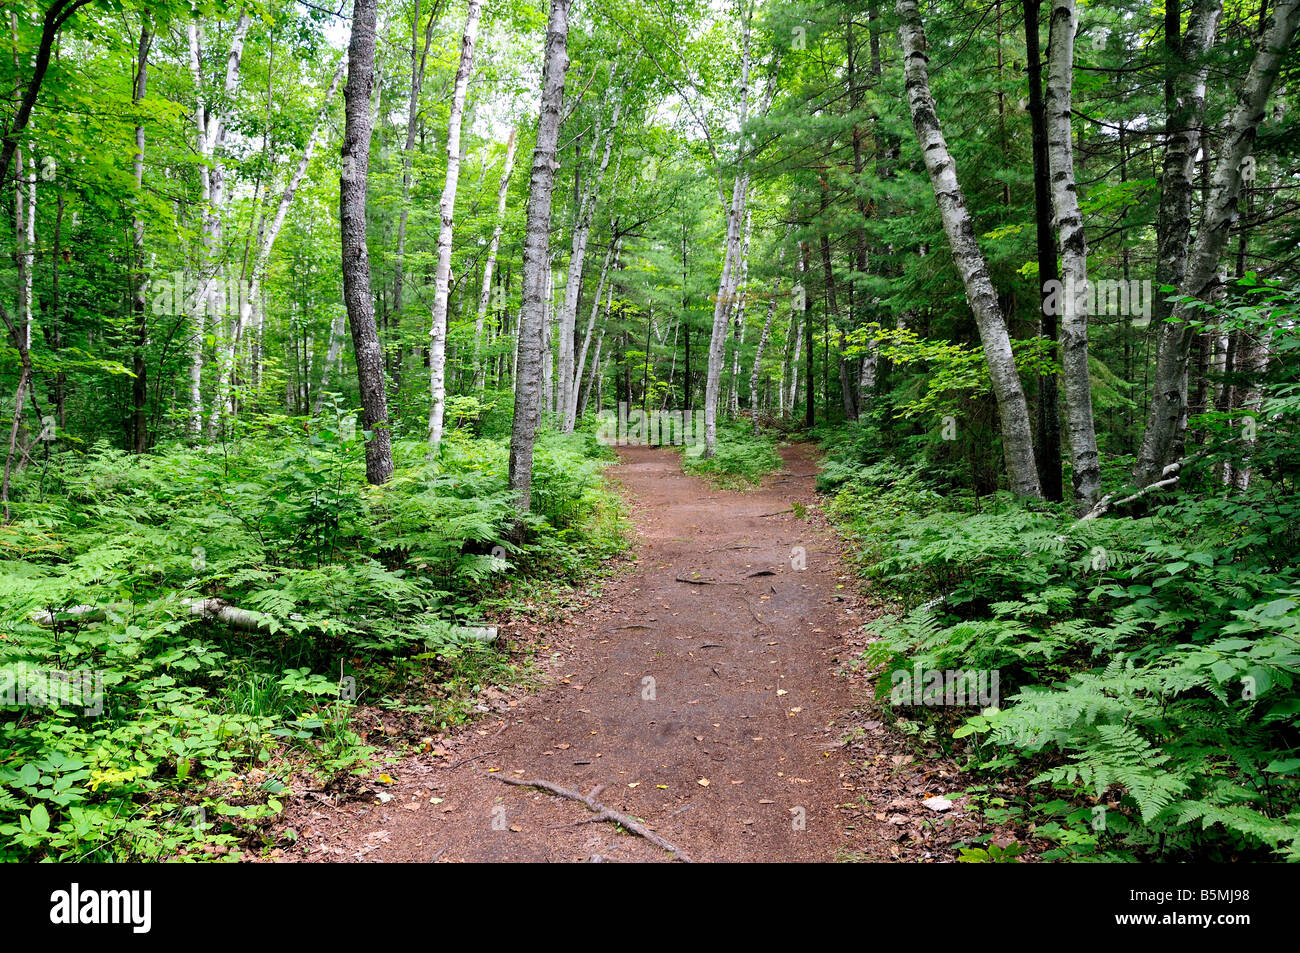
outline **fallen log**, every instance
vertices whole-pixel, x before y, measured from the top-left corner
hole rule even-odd
[[[272,634],[274,620],[266,614],[238,607],[218,597],[184,599],[180,604],[191,616],[206,621],[214,621],[240,632]],[[78,605],[60,609],[35,610],[29,616],[36,624],[48,627],[61,623],[85,624],[104,621],[110,609],[124,611],[131,607],[126,603],[115,603],[108,606]],[[497,626],[459,626],[454,630],[461,638],[486,644],[496,643],[500,635]],[[300,622],[304,620],[303,616],[294,614],[289,617],[291,621]]]

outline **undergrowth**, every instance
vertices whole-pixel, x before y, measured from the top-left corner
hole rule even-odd
[[[827,509],[852,547],[861,572],[897,607],[869,630],[876,638],[862,664],[879,672],[878,693],[913,728],[919,725],[964,762],[973,791],[1002,778],[1042,793],[1000,810],[1021,816],[1035,835],[1053,842],[1046,859],[1300,859],[1300,558],[1300,497],[1295,494],[1298,390],[1289,384],[1264,403],[1269,422],[1253,452],[1256,478],[1249,490],[1228,492],[1213,482],[1216,456],[1210,453],[1186,490],[1157,497],[1145,512],[1081,521],[1064,507],[1025,505],[1005,496],[951,497],[922,462],[907,463],[881,452],[865,430],[839,441],[821,486],[834,497]],[[918,706],[910,685],[918,673],[997,674],[999,698],[984,707],[953,707],[971,699],[934,692]],[[1196,421],[1217,440],[1215,420]]]
[[[781,469],[784,465],[773,438],[765,434],[757,437],[753,432],[753,424],[741,418],[718,425],[715,455],[708,457],[703,456],[703,443],[683,448],[683,470],[688,473],[704,475],[716,486],[726,489],[742,489],[758,485],[764,476]]]
[[[25,471],[15,487],[14,521],[0,528],[0,838],[0,859],[125,860],[207,857],[214,846],[230,848],[280,808],[289,770],[304,763],[324,777],[365,769],[370,751],[351,721],[359,704],[416,713],[432,729],[464,721],[484,685],[527,677],[517,659],[468,637],[466,627],[487,621],[482,613],[518,610],[596,570],[624,546],[624,515],[600,478],[609,454],[588,435],[542,434],[537,444],[532,504],[521,541],[511,532],[516,515],[506,480],[507,442],[451,432],[431,462],[423,440],[397,444],[395,479],[381,489],[366,485],[362,443],[346,414],[327,421],[265,417],[217,449],[170,446],[140,458],[100,445],[83,454],[63,453]],[[195,612],[211,596],[241,610],[253,625],[233,627]]]

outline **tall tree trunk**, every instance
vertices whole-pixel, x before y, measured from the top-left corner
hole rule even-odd
[[[611,242],[604,259],[596,292],[592,301],[592,308],[575,367],[570,406],[565,409],[566,418],[564,432],[573,433],[579,414],[578,399],[590,345],[600,307],[600,302],[611,266],[618,254],[619,242],[611,236]],[[611,300],[613,290],[611,285]]]
[[[558,145],[565,76],[570,61],[566,51],[570,0],[551,0],[545,44],[539,124],[531,171],[523,252],[523,293],[518,325],[518,360],[508,481],[521,513],[530,511],[534,443],[540,412],[543,340],[549,261],[549,234],[554,177],[558,161]]]
[[[752,212],[747,208],[735,290],[728,307],[736,314],[732,326],[732,364],[728,395],[728,414],[734,418],[739,412],[739,384],[741,361],[741,352],[744,340],[745,290],[748,277],[749,252],[752,227]]]
[[[772,288],[768,311],[760,337],[756,347],[755,356],[750,375],[750,403],[752,420],[755,436],[759,434],[759,403],[758,382],[761,363],[776,312],[781,279],[780,271],[784,258],[786,242],[783,238],[778,254],[777,269],[778,274]]]
[[[1050,285],[1059,280],[1056,242],[1053,230],[1047,125],[1043,101],[1039,14],[1042,0],[1024,0],[1023,7],[1028,79],[1028,109],[1031,118],[1037,258],[1039,287],[1040,335],[1048,341],[1054,354],[1058,335],[1058,320],[1055,308],[1048,307]],[[1062,459],[1061,455],[1058,383],[1056,373],[1039,374],[1035,445],[1037,470],[1044,497],[1053,502],[1063,501]]]
[[[1053,0],[1050,18],[1050,38],[1045,111],[1048,136],[1048,153],[1055,221],[1058,232],[1064,288],[1060,296],[1062,373],[1066,396],[1066,414],[1073,470],[1072,479],[1076,501],[1086,510],[1092,508],[1100,493],[1100,469],[1092,407],[1088,349],[1088,322],[1087,249],[1073,165],[1071,109],[1074,39],[1077,25],[1074,0]]]
[[[214,321],[219,380],[233,358],[233,349],[228,345],[236,330],[230,325],[229,298],[223,291],[227,283],[218,281],[224,267],[220,259],[226,210],[230,199],[225,186],[225,167],[222,150],[229,130],[223,110],[206,103],[207,126],[205,136],[209,161],[210,204],[204,228],[205,273],[203,279],[209,319]],[[222,91],[222,107],[233,102],[239,87],[242,58],[251,18],[247,12],[241,14],[235,28],[227,55]],[[208,418],[208,433],[214,433],[222,418],[223,395],[218,388],[213,395],[213,406]]]
[[[1027,404],[1017,370],[1006,323],[983,255],[979,248],[964,197],[941,127],[929,86],[927,43],[916,0],[898,0],[897,9],[900,20],[900,37],[904,53],[905,86],[912,119],[957,269],[963,278],[967,298],[975,316],[999,409],[1005,459],[1011,488],[1017,496],[1041,497],[1032,444],[1032,435]]]
[[[811,430],[815,425],[815,383],[814,362],[815,358],[814,339],[814,328],[812,316],[812,296],[805,287],[804,299],[803,332],[806,367],[805,372],[805,426]],[[801,247],[803,275],[806,283],[810,280],[812,271],[810,249],[807,243],[802,243]]]
[[[494,229],[489,244],[483,271],[483,277],[475,323],[474,388],[477,393],[483,393],[486,381],[486,365],[482,358],[486,318],[492,295],[492,284],[497,256],[504,227],[506,205],[509,186],[515,161],[518,128],[512,128],[508,140],[502,173],[498,188]]]
[[[570,416],[570,410],[576,415],[576,388],[578,379],[574,373],[576,318],[588,245],[598,197],[610,160],[624,97],[620,95],[615,101],[609,125],[603,138],[604,146],[601,161],[594,174],[588,177],[577,204],[571,242],[571,249],[563,300],[558,310],[556,324],[558,332],[557,391],[557,406],[562,417],[561,430],[570,433],[575,425]],[[592,138],[591,157],[593,162],[602,137],[598,133]],[[611,83],[615,76],[615,67],[611,65]]]
[[[207,285],[210,279],[207,273],[212,256],[211,237],[208,227],[212,196],[204,99],[202,90],[201,51],[201,35],[197,20],[191,20],[187,29],[191,78],[195,91],[195,107],[193,115],[195,130],[195,146],[198,157],[197,169],[200,185],[200,208],[202,236],[204,250],[195,276],[202,289],[192,297],[185,295],[185,300],[192,310],[192,335],[190,351],[187,430],[192,439],[201,434],[203,424],[202,383],[208,303]]]
[[[147,391],[147,370],[145,350],[148,342],[148,315],[145,298],[146,278],[143,259],[145,224],[137,209],[133,217],[133,254],[136,270],[133,280],[132,308],[135,322],[135,337],[133,359],[132,404],[132,425],[133,451],[138,454],[146,452],[149,444],[146,413]],[[153,39],[152,16],[146,11],[143,15],[138,47],[132,102],[137,109],[147,94],[148,58]],[[143,187],[145,132],[144,124],[138,120],[135,129],[135,153],[133,157],[133,172],[137,203],[140,199]]]
[[[366,231],[366,212],[371,126],[370,99],[373,86],[377,0],[355,0],[348,54],[348,79],[344,90],[345,121],[340,188],[340,219],[344,296],[353,341],[365,427],[370,436],[366,443],[367,480],[377,486],[392,478],[393,468],[382,350],[379,342],[372,297]]]
[[[448,127],[446,180],[440,201],[440,227],[438,239],[434,297],[430,335],[430,410],[428,426],[428,439],[431,446],[438,446],[443,434],[446,397],[446,350],[448,330],[449,288],[455,204],[461,159],[461,126],[468,84],[473,64],[480,9],[480,0],[469,0],[466,22],[462,38],[460,61],[456,74]]]
[[[313,415],[320,413],[331,382],[331,375],[340,360],[344,338],[346,311],[340,308],[335,314],[331,321],[327,353],[317,391],[310,408]]]
[[[346,59],[341,57],[335,69],[302,154],[278,200],[275,211],[268,222],[264,215],[259,224],[255,254],[251,267],[245,272],[246,280],[240,290],[237,303],[237,318],[232,330],[227,359],[220,369],[214,402],[214,415],[234,410],[234,396],[231,392],[237,350],[261,294],[261,288],[274,246],[326,126],[336,92],[346,65]]]
[[[30,175],[23,176],[24,149],[17,147],[11,155],[19,171],[15,179],[14,230],[18,238],[16,258],[19,295],[17,322],[1,304],[0,313],[19,357],[20,373],[15,392],[14,407],[2,480],[0,480],[0,497],[5,523],[11,519],[9,493],[11,476],[23,429],[22,423],[26,402],[30,398],[34,400],[33,386],[35,374],[30,352],[32,336],[33,302],[33,278],[35,255],[35,161],[29,158]]]
[[[793,416],[797,403],[799,368],[803,337],[800,321],[802,317],[801,311],[806,311],[807,293],[807,279],[806,258],[803,253],[804,245],[799,243],[796,266],[800,277],[800,289],[804,303],[803,307],[799,306],[798,295],[794,300],[791,312],[790,328],[787,343],[793,337],[793,352],[791,357],[788,396],[786,402],[788,414]]]
[[[433,32],[447,0],[434,0],[425,26],[422,47],[420,43],[420,0],[415,0],[411,26],[411,80],[409,90],[406,131],[402,154],[403,177],[394,264],[393,306],[388,325],[393,331],[401,323],[404,300],[405,255],[409,213],[413,158],[418,123],[419,101]],[[401,349],[399,344],[394,351],[394,373],[396,378],[400,375]]]
[[[741,224],[747,195],[748,181],[743,160],[738,163],[730,203],[727,209],[727,222],[723,265],[715,307],[708,356],[705,395],[705,457],[712,457],[716,448],[717,411],[721,390],[721,375],[725,351],[730,304],[729,298],[734,272],[738,271]],[[747,15],[742,22],[742,51],[739,98],[738,125],[743,130],[747,120],[750,85],[751,41],[751,20]]]
[[[1251,155],[1268,99],[1300,23],[1300,0],[1279,0],[1259,38],[1257,51],[1245,80],[1237,90],[1237,101],[1226,122],[1207,203],[1180,289],[1181,294],[1205,301],[1218,284],[1218,264],[1237,214],[1243,162]],[[1192,311],[1180,302],[1160,330],[1149,417],[1134,472],[1135,482],[1145,487],[1160,479],[1165,469],[1175,462],[1186,422],[1189,358],[1192,335],[1187,321]]]

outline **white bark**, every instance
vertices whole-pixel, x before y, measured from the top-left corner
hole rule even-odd
[[[264,216],[260,224],[255,256],[237,303],[237,318],[227,345],[227,356],[220,369],[213,410],[216,417],[227,411],[233,411],[234,397],[231,390],[237,359],[237,351],[261,292],[261,288],[274,246],[322,136],[346,63],[346,57],[340,57],[318,113],[311,133],[297,164],[281,194],[274,213],[268,223]]]
[[[1071,110],[1074,41],[1077,25],[1074,0],[1053,0],[1050,16],[1050,39],[1047,69],[1045,109],[1051,191],[1060,252],[1063,287],[1060,312],[1060,337],[1062,372],[1066,401],[1066,422],[1072,462],[1072,478],[1077,503],[1091,509],[1100,494],[1101,476],[1092,405],[1088,350],[1088,326],[1087,249],[1073,166]]]
[[[313,415],[320,413],[326,395],[331,382],[331,374],[339,362],[344,341],[346,310],[342,308],[337,308],[331,322],[329,340],[326,359],[322,372],[321,380],[313,402],[311,411]]]
[[[571,432],[574,425],[569,418],[569,407],[576,413],[576,389],[579,378],[575,377],[574,366],[576,319],[585,261],[598,195],[607,171],[618,129],[623,99],[621,95],[615,100],[610,121],[604,136],[604,148],[600,163],[594,175],[588,177],[575,218],[564,298],[557,317],[559,337],[558,384],[557,405],[563,412],[562,431]],[[593,138],[591,157],[593,162],[601,136],[597,135]],[[615,77],[615,67],[611,65],[611,84]]]
[[[206,223],[211,203],[211,186],[208,162],[210,158],[202,93],[201,46],[200,28],[196,20],[191,20],[188,26],[189,65],[196,96],[196,102],[193,118],[196,150],[199,160],[197,166],[200,185],[200,200],[204,222],[202,230],[204,247],[203,262],[199,270],[200,280],[207,282],[206,271],[212,257],[210,247],[211,237]],[[193,337],[190,350],[188,431],[192,437],[197,437],[202,429],[202,399],[201,388],[205,338],[205,320],[207,309],[207,294],[195,295],[192,304]]]
[[[1260,37],[1256,53],[1246,78],[1237,91],[1237,101],[1224,126],[1221,146],[1201,224],[1189,256],[1186,273],[1179,290],[1183,295],[1205,300],[1219,284],[1218,263],[1238,213],[1238,200],[1242,182],[1242,165],[1251,154],[1269,97],[1300,24],[1300,0],[1279,0]],[[1192,334],[1186,320],[1193,315],[1187,306],[1180,303],[1173,309],[1172,320],[1161,327],[1148,420],[1134,473],[1137,485],[1152,484],[1176,459],[1187,417],[1188,367]]]
[[[800,324],[801,313],[799,308],[793,308],[791,316],[790,333],[794,337],[793,354],[790,366],[790,376],[786,402],[786,410],[792,415],[797,405],[799,369],[802,345],[804,336]],[[806,295],[807,273],[806,264],[803,255],[797,255],[797,269],[800,275],[800,281]]]
[[[201,275],[202,287],[197,297],[198,306],[205,309],[217,332],[231,333],[225,322],[228,306],[223,293],[216,287],[222,267],[220,260],[220,248],[224,232],[224,217],[229,200],[225,186],[225,170],[222,153],[228,129],[224,112],[210,103],[204,103],[205,127],[203,139],[208,161],[208,205],[203,227],[204,262]],[[251,19],[249,13],[241,13],[233,33],[227,55],[222,91],[222,104],[233,102],[239,87],[241,63],[245,42]],[[191,45],[191,64],[201,97],[201,48],[197,45]],[[210,434],[218,422],[221,397],[220,392],[214,396],[214,408],[208,422]],[[195,33],[192,44],[201,44],[201,33]],[[219,339],[217,353],[223,354]]]
[[[721,372],[724,359],[731,296],[738,281],[741,223],[747,203],[750,159],[742,139],[730,204],[727,208],[726,248],[711,332],[705,388],[705,456],[712,456],[716,447],[716,430],[718,405],[721,392]],[[743,135],[749,116],[749,105],[751,62],[751,27],[749,17],[744,17],[742,28],[742,47],[738,125]],[[779,60],[774,60],[758,113],[766,114],[775,94]],[[726,203],[719,168],[719,199]]]
[[[759,408],[758,383],[762,359],[770,333],[777,307],[781,279],[779,273],[783,263],[786,243],[783,239],[778,255],[777,268],[778,274],[772,289],[767,316],[758,342],[750,376],[750,402],[753,425],[755,434],[759,433]]]
[[[1011,488],[1017,496],[1042,497],[1033,454],[1031,424],[1004,317],[983,255],[979,248],[954,163],[946,144],[929,86],[927,43],[916,0],[898,0],[897,8],[904,59],[905,87],[914,127],[930,178],[954,261],[963,280],[968,302],[974,313],[998,405],[1004,453]]]
[[[482,359],[482,352],[485,332],[486,316],[492,296],[492,284],[497,256],[504,227],[504,219],[509,185],[514,165],[517,145],[517,128],[511,128],[503,168],[498,189],[494,230],[489,243],[483,274],[483,278],[475,324],[474,385],[476,392],[480,393],[484,390],[486,381],[486,366]]]
[[[738,415],[739,407],[740,354],[744,342],[745,288],[748,277],[749,251],[752,228],[752,210],[747,208],[737,276],[732,292],[729,307],[735,311],[732,333],[733,352],[731,374],[728,397],[728,412],[731,417]]]
[[[449,288],[455,205],[461,159],[461,127],[468,84],[472,70],[480,9],[480,0],[469,0],[465,27],[462,38],[460,62],[456,74],[448,126],[446,179],[440,202],[440,223],[430,337],[430,410],[428,428],[428,442],[434,447],[441,441],[444,425],[446,393],[446,351],[448,328]]]
[[[569,390],[564,412],[563,432],[570,433],[575,429],[578,412],[578,400],[589,348],[600,306],[600,302],[612,262],[617,258],[619,242],[614,241],[607,250],[601,270],[599,282],[592,303],[592,308],[573,376],[573,382]],[[611,285],[610,293],[611,299],[613,290]]]

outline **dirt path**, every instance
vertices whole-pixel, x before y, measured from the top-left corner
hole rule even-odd
[[[835,675],[846,637],[862,622],[851,575],[838,561],[834,537],[821,520],[795,515],[794,503],[815,504],[816,452],[802,445],[782,449],[787,468],[748,493],[723,491],[681,473],[678,453],[655,448],[625,448],[610,475],[624,487],[638,534],[634,569],[606,583],[599,598],[544,639],[557,652],[554,683],[535,694],[497,703],[504,713],[477,723],[442,745],[448,755],[421,755],[392,765],[385,803],[322,804],[296,819],[308,860],[455,861],[672,860],[672,855],[594,816],[580,804],[538,790],[503,784],[492,775],[545,780],[586,794],[600,786],[597,801],[638,819],[698,861],[826,861],[866,846],[869,826],[863,826],[843,735],[854,705],[852,681]]]

